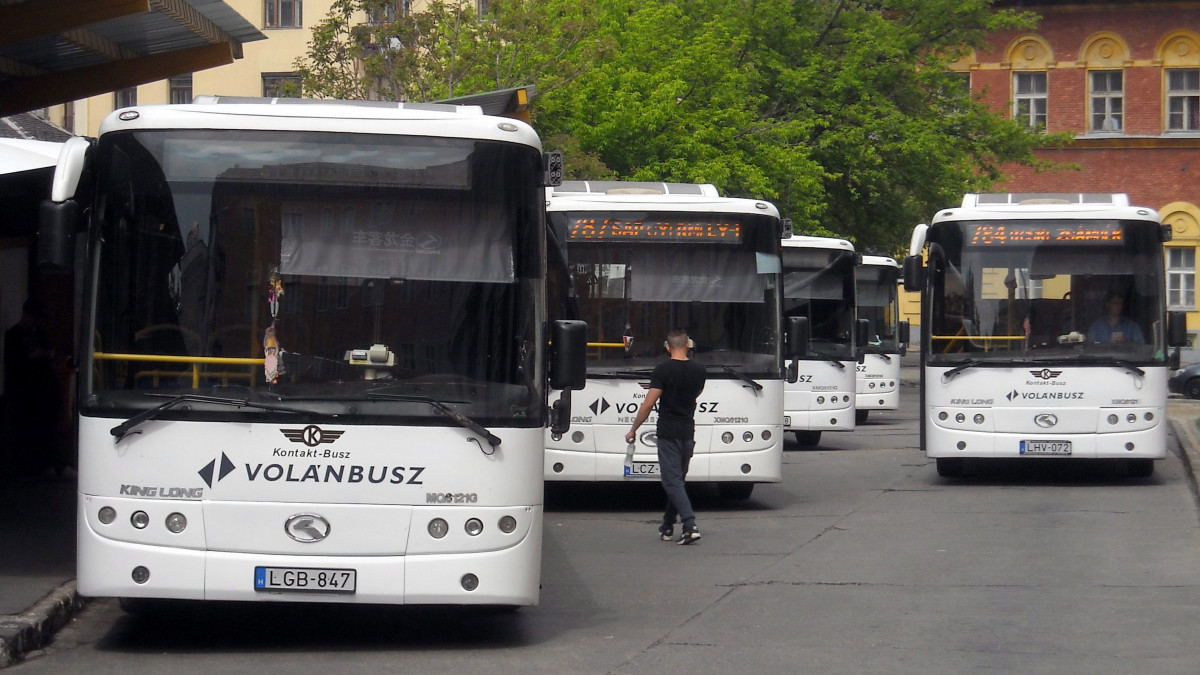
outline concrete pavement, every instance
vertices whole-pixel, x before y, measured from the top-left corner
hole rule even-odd
[[[20,480],[0,475],[0,668],[17,663],[49,642],[57,630],[67,623],[84,604],[75,587],[75,517],[76,487],[74,481],[48,479]],[[1172,398],[1168,404],[1168,416],[1171,427],[1169,450],[1179,456],[1187,471],[1192,492],[1200,507],[1200,411],[1200,401]],[[915,395],[916,367],[905,365],[901,377],[906,395]]]

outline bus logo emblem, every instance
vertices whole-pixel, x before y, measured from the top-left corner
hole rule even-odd
[[[1058,421],[1056,415],[1048,413],[1043,413],[1035,416],[1034,421],[1036,425],[1042,428],[1050,428],[1055,426]]]
[[[285,523],[285,533],[294,540],[301,543],[314,543],[324,540],[330,534],[331,526],[329,522],[320,515],[312,514],[300,514],[290,517]]]
[[[329,444],[335,442],[345,431],[341,431],[323,430],[319,427],[315,425],[309,425],[301,429],[279,429],[292,443],[302,443],[309,447],[314,447],[321,444]]]
[[[1061,370],[1041,369],[1043,370],[1033,370],[1029,371],[1033,376],[1043,380],[1049,380],[1057,378],[1062,372]]]

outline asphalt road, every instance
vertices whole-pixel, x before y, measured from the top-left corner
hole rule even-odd
[[[662,500],[655,486],[552,486],[547,495],[542,605],[505,615],[451,610],[309,606],[175,606],[164,616],[146,619],[124,615],[114,601],[93,601],[47,650],[12,668],[12,673],[328,673],[332,672],[509,673],[1180,673],[1200,673],[1200,520],[1178,456],[1172,453],[1148,479],[1127,479],[1120,464],[1079,464],[1050,459],[969,466],[965,479],[946,482],[916,448],[915,390],[906,389],[905,411],[878,414],[852,434],[827,434],[815,451],[788,446],[783,484],[759,486],[746,502],[726,502],[702,490],[695,500],[704,539],[691,547],[657,541],[654,530]]]

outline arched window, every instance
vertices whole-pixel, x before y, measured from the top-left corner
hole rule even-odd
[[[1054,66],[1053,54],[1047,42],[1038,36],[1026,35],[1014,39],[1007,51],[1007,62],[1012,71],[1012,84],[1013,118],[1035,129],[1045,130],[1048,122],[1048,70]]]
[[[1088,119],[1087,126],[1088,133],[1121,134],[1125,126],[1125,85],[1124,68],[1131,63],[1128,46],[1120,36],[1106,32],[1092,36],[1084,42],[1080,57],[1087,70]]]
[[[1163,68],[1164,88],[1164,129],[1168,132],[1200,132],[1200,39],[1191,31],[1180,30],[1167,34],[1160,43],[1156,55]]]

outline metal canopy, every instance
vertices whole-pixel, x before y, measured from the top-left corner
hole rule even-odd
[[[242,56],[242,43],[266,38],[263,34],[222,0],[0,0],[0,117],[70,101],[227,64]]]

